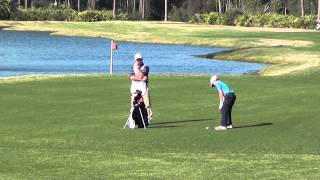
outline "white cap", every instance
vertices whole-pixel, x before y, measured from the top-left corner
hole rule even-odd
[[[214,75],[210,78],[210,82],[209,82],[211,86],[213,83],[213,82],[219,79],[218,76]]]
[[[141,54],[140,53],[136,53],[134,57],[135,57],[135,60],[139,59],[143,59]]]

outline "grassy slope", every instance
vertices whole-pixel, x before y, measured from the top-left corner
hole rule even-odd
[[[215,178],[246,179],[275,178],[320,179],[319,131],[319,120],[320,111],[317,101],[320,97],[313,89],[319,89],[319,76],[263,78],[257,76],[227,77],[223,79],[231,84],[238,94],[238,101],[234,110],[234,121],[235,129],[225,132],[214,132],[211,128],[219,123],[219,114],[217,110],[217,96],[215,90],[208,88],[208,77],[204,76],[187,77],[183,76],[152,76],[151,86],[155,117],[153,127],[147,130],[125,130],[121,129],[128,115],[128,88],[130,81],[124,76],[109,77],[100,76],[96,77],[74,77],[15,83],[0,83],[2,106],[0,110],[1,118],[0,178],[28,179],[63,178],[151,178],[174,179]],[[210,126],[209,131],[204,128]]]
[[[10,29],[22,30],[55,31],[55,34],[90,36],[112,38],[118,40],[146,42],[164,43],[187,44],[211,46],[228,47],[235,48],[233,52],[220,53],[207,56],[211,58],[248,61],[270,63],[274,65],[260,73],[263,75],[277,75],[290,74],[320,67],[320,32],[289,29],[244,28],[220,26],[198,25],[182,23],[137,22],[118,21],[108,22],[89,23],[69,22],[8,22],[0,21],[0,26],[15,26]]]

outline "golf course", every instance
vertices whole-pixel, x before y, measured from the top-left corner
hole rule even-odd
[[[151,73],[149,77],[154,118],[149,129],[122,129],[128,117],[130,105],[130,80],[127,75],[41,75],[0,78],[1,101],[0,116],[0,179],[320,179],[320,90],[320,32],[310,30],[242,27],[192,24],[187,23],[143,21],[76,22],[44,22],[0,21],[0,26],[5,30],[28,31],[48,31],[56,35],[109,38],[119,41],[192,45],[208,47],[225,47],[231,50],[212,54],[200,55],[205,58],[264,63],[270,65],[256,74],[240,75],[220,75],[221,79],[229,84],[236,92],[237,100],[233,109],[233,129],[215,132],[214,127],[220,124],[219,102],[216,90],[209,87],[209,79],[212,74],[202,75],[159,75]]]

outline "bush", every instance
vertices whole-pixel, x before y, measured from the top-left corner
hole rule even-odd
[[[215,25],[220,24],[221,18],[219,14],[220,13],[215,12],[211,12],[207,15],[206,20],[206,21],[208,24]]]
[[[236,9],[234,9],[229,11],[222,17],[224,17],[223,20],[224,18],[223,23],[225,25],[235,25],[235,21],[237,17],[242,15],[243,14],[240,10]]]
[[[203,14],[197,13],[193,15],[189,21],[189,22],[194,23],[200,24],[207,23],[207,17],[209,17],[205,14]]]
[[[109,18],[110,21],[112,18],[112,13],[108,15],[104,13],[99,13],[99,11],[89,10],[81,12],[78,15],[78,16],[77,20],[79,21],[92,22],[97,21],[101,21],[101,20]]]
[[[316,15],[307,15],[309,16],[305,16],[304,19],[303,24],[304,28],[309,29],[315,29],[316,25],[316,21],[317,17]]]
[[[236,21],[236,25],[241,26],[262,27],[283,28],[299,28],[310,29],[314,29],[316,25],[316,16],[314,15],[310,15],[303,17],[288,16],[276,14],[274,13],[268,13],[264,14],[261,14],[249,16],[248,15],[244,15],[237,17]]]
[[[198,13],[192,16],[189,22],[194,23],[204,23],[214,25],[235,25],[236,19],[238,16],[242,15],[242,12],[236,9],[231,11],[223,15],[218,14],[220,13],[215,12],[211,12],[207,14],[200,14]]]
[[[84,11],[78,14],[77,20],[80,21],[90,22],[99,21],[108,21],[113,19],[113,15],[112,11],[105,11],[87,10],[89,11]],[[128,18],[128,14],[124,13],[121,13],[116,15],[115,19],[120,20],[127,20]]]
[[[74,20],[77,14],[77,12],[71,9],[41,9],[43,8],[35,9],[29,9],[25,10],[25,9],[18,8],[16,11],[11,14],[11,19],[21,21],[44,21],[48,20],[53,21],[69,21]]]
[[[17,9],[17,10],[12,13],[11,14],[11,19],[13,20],[24,21],[84,21],[88,22],[99,21],[105,21],[112,20],[113,18],[112,11],[96,11],[90,10],[79,13],[76,11],[71,9],[59,8],[41,9],[43,8],[35,9],[27,9],[27,10],[20,8]],[[121,13],[116,16],[116,19],[122,20],[126,20],[128,19],[128,15],[124,13]]]
[[[240,15],[242,16],[238,16],[235,20],[235,25],[238,26],[245,26],[247,27],[251,25],[252,21],[252,17],[247,15]]]
[[[117,14],[116,17],[117,20],[128,20],[129,18],[128,14],[126,13],[120,12],[122,13]]]
[[[8,0],[4,0],[2,1],[0,0],[0,19],[9,19],[10,17],[11,8],[10,10],[10,4]]]

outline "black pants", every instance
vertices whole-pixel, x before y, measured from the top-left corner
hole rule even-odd
[[[228,93],[224,98],[223,106],[221,110],[221,126],[227,126],[232,125],[232,115],[231,117],[232,108],[234,104],[236,99],[236,95],[233,93]]]

